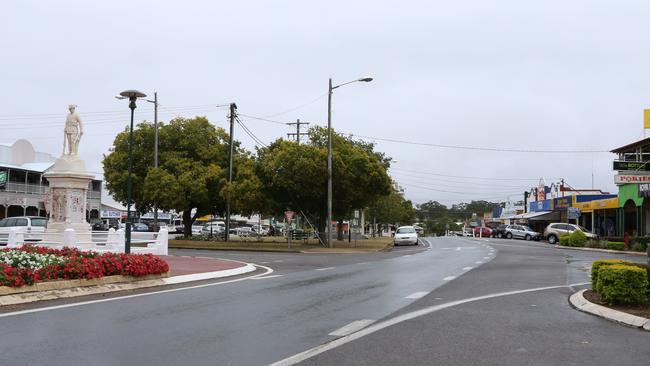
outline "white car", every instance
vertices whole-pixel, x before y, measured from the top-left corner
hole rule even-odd
[[[218,221],[214,222],[209,222],[203,225],[201,230],[201,234],[209,234],[211,233],[216,234],[225,232],[225,223]]]
[[[42,240],[43,234],[47,226],[47,218],[35,216],[20,216],[18,217],[11,217],[0,220],[0,234],[9,234],[12,228],[16,228],[18,232],[22,232],[26,240]]]
[[[397,229],[394,236],[394,246],[405,244],[414,245],[418,245],[418,234],[413,226],[402,226]]]

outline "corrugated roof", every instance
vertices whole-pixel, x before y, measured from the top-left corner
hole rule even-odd
[[[637,147],[645,145],[650,145],[650,137],[643,139],[629,144],[615,149],[611,150],[612,153],[621,153],[636,149]]]

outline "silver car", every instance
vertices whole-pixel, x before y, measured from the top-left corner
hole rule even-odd
[[[537,241],[541,239],[542,235],[539,233],[533,230],[529,227],[524,225],[508,225],[505,229],[505,237],[509,239],[514,238],[519,238],[527,240],[535,240]]]

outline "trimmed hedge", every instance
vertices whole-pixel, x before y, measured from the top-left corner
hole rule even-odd
[[[570,234],[562,234],[559,239],[559,244],[562,246],[569,246],[569,244]]]
[[[592,289],[597,292],[598,282],[598,274],[601,267],[613,265],[632,265],[633,263],[628,261],[617,259],[607,259],[603,260],[597,260],[592,263],[591,275],[592,285]]]
[[[598,271],[598,276],[597,291],[603,299],[611,304],[617,303],[630,304],[642,303],[647,300],[646,293],[648,285],[647,270],[634,266],[618,264],[607,266],[602,266]]]
[[[621,251],[625,250],[625,243],[621,242],[608,242],[607,245],[607,249],[615,250],[619,250]]]
[[[647,273],[648,285],[647,289],[647,294],[650,295],[650,263],[648,264],[636,263],[631,264],[641,269],[645,269]]]
[[[585,233],[580,230],[575,230],[574,232],[570,234],[569,241],[569,246],[574,247],[584,247],[587,241],[587,237],[586,237]]]

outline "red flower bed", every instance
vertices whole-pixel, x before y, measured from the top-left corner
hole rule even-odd
[[[52,254],[67,258],[62,264],[54,264],[39,269],[35,271],[28,268],[15,268],[0,262],[0,286],[19,287],[25,285],[31,285],[37,282],[60,279],[91,279],[114,275],[124,275],[138,277],[154,274],[161,274],[169,271],[169,266],[166,262],[151,254],[119,254],[111,253],[99,254],[95,252],[83,252],[74,248],[52,249],[42,247],[24,246],[23,248],[15,249],[31,253],[46,254]]]

